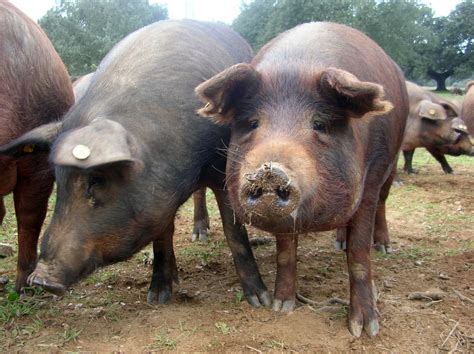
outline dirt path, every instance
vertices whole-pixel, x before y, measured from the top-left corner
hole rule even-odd
[[[172,302],[165,306],[150,306],[145,303],[151,268],[146,262],[146,255],[143,251],[129,261],[100,270],[76,286],[65,296],[59,299],[47,294],[39,294],[27,300],[7,300],[8,294],[0,294],[0,313],[5,321],[0,333],[0,349],[4,350],[137,351],[169,350],[190,351],[230,350],[235,351],[262,351],[279,350],[310,351],[339,351],[354,350],[416,352],[457,350],[467,352],[474,351],[474,304],[468,300],[474,298],[474,200],[473,189],[474,165],[456,166],[457,175],[445,176],[437,166],[426,166],[416,177],[401,175],[405,185],[394,189],[389,201],[389,225],[395,253],[389,257],[373,253],[375,279],[379,292],[381,334],[373,340],[364,335],[361,339],[352,338],[346,327],[347,307],[337,305],[320,312],[316,307],[302,305],[289,315],[276,314],[268,309],[252,309],[242,298],[229,250],[225,244],[215,207],[212,207],[212,240],[208,245],[194,244],[190,241],[192,205],[185,204],[177,221],[175,243],[181,283],[175,287]],[[324,301],[331,297],[348,298],[348,278],[344,254],[333,248],[333,233],[301,235],[298,253],[298,283],[301,294],[316,301]],[[273,288],[275,273],[275,246],[274,242],[254,249],[267,287]],[[408,301],[407,294],[432,289],[443,292],[440,301]],[[14,269],[10,263],[0,263],[0,271],[13,277]],[[258,230],[250,229],[250,235],[263,235]]]

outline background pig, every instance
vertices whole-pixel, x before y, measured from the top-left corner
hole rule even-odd
[[[252,51],[243,39],[226,26],[184,20],[158,22],[133,33],[117,44],[101,63],[84,95],[68,113],[63,122],[52,126],[44,126],[34,130],[1,149],[4,153],[13,153],[32,143],[44,148],[51,146],[50,160],[54,163],[57,183],[57,202],[51,222],[44,235],[38,266],[29,278],[30,284],[43,286],[50,291],[61,293],[71,284],[94,271],[97,267],[127,259],[148,243],[153,242],[154,259],[152,280],[148,294],[148,303],[165,303],[171,295],[172,280],[178,278],[172,241],[175,214],[180,205],[186,201],[196,189],[208,186],[214,191],[220,210],[224,229],[246,297],[252,305],[269,304],[270,298],[262,281],[250,247],[245,229],[240,223],[235,222],[224,187],[224,173],[225,159],[219,151],[228,143],[230,132],[228,128],[216,126],[197,117],[195,112],[199,105],[192,89],[207,78],[235,63],[250,60]]]
[[[74,102],[71,85],[67,71],[61,60],[46,35],[34,22],[8,2],[0,1],[0,145],[5,144],[39,125],[58,120]],[[48,198],[52,190],[54,177],[48,163],[46,153],[40,153],[35,156],[9,157],[0,155],[0,223],[2,222],[6,212],[2,197],[13,191],[18,228],[18,252],[17,275],[15,288],[19,292],[26,284],[27,277],[35,268],[37,253],[37,243],[41,227],[46,214]],[[24,146],[24,150],[33,150],[34,146]]]
[[[466,94],[464,98],[461,117],[465,121],[468,130],[472,137],[474,134],[474,81],[469,81],[466,87]]]
[[[441,145],[453,144],[457,144],[461,136],[457,129],[454,130],[453,119],[460,116],[460,110],[456,105],[435,95],[427,90],[407,80],[406,84],[410,102],[410,108],[407,120],[407,125],[401,150],[402,149],[405,161],[404,170],[408,173],[414,173],[412,166],[413,155],[416,148],[421,147],[425,147],[441,164],[444,172],[451,174],[452,170],[440,149]],[[470,150],[464,152],[469,154]]]
[[[80,98],[84,95],[89,86],[91,81],[94,74],[95,73],[90,73],[80,77],[72,83],[75,100],[75,102],[78,102]]]
[[[370,251],[373,239],[385,239],[387,231],[385,216],[385,201],[391,184],[397,156],[402,140],[408,108],[408,100],[403,76],[395,63],[371,40],[363,34],[346,26],[329,23],[310,23],[298,26],[282,34],[262,48],[250,65],[239,64],[224,71],[197,87],[197,94],[207,103],[199,112],[219,123],[232,125],[232,133],[227,162],[227,184],[232,204],[239,218],[257,227],[275,234],[277,242],[277,271],[273,307],[277,311],[290,311],[295,307],[297,241],[299,233],[339,228],[347,237],[347,258],[350,282],[349,331],[356,336],[360,336],[363,328],[371,337],[379,331],[370,264]]]

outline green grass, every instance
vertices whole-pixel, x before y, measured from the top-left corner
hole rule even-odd
[[[424,148],[416,148],[413,158],[413,167],[416,171],[421,167],[428,165],[438,167],[440,172],[442,172],[441,166],[437,160]],[[453,169],[456,174],[456,167],[467,166],[474,166],[474,157],[464,155],[458,156],[453,156],[445,155],[448,162]],[[404,160],[403,154],[400,154],[398,162],[398,169],[403,170]]]

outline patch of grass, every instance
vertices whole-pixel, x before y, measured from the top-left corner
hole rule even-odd
[[[348,315],[349,310],[347,306],[341,306],[337,311],[331,314],[330,318],[333,320],[340,320],[345,319],[349,316]]]
[[[227,335],[231,333],[232,331],[232,327],[230,327],[227,323],[223,322],[217,322],[216,321],[215,326],[222,334]]]
[[[69,342],[74,341],[72,342],[77,342],[77,339],[82,331],[82,329],[77,329],[72,327],[68,327],[64,329],[64,330],[60,335],[60,346],[63,346]]]
[[[277,341],[277,340],[272,339],[264,343],[264,346],[271,349],[276,350],[281,350],[285,349],[285,345],[284,342]]]
[[[451,257],[459,255],[470,251],[474,249],[474,240],[461,240],[459,241],[458,242],[458,247],[446,250],[444,253],[445,256]]]
[[[200,243],[193,243],[185,247],[180,248],[175,251],[180,257],[191,258],[197,258],[201,260],[202,265],[207,265],[215,259],[217,259],[224,244],[222,240],[216,240],[206,244]]]
[[[413,246],[411,247],[403,248],[396,251],[390,254],[386,254],[384,255],[378,252],[377,251],[377,255],[386,259],[403,259],[415,261],[418,260],[422,261],[431,259],[434,254],[433,250],[420,246]]]
[[[93,273],[87,277],[84,281],[85,284],[92,285],[99,283],[114,283],[116,282],[118,277],[116,273],[113,271],[105,269],[99,269],[99,270]]]
[[[168,350],[172,350],[176,349],[177,343],[177,341],[166,334],[162,333],[155,335],[154,342],[145,348],[149,349]]]
[[[26,296],[21,298],[19,294],[15,292],[13,284],[9,283],[6,287],[5,291],[6,293],[6,297],[0,301],[0,323],[5,324],[15,318],[28,315],[30,316],[35,314],[38,310],[38,303],[37,299],[35,295],[38,295],[41,290],[34,288],[31,290],[35,293],[31,296]]]

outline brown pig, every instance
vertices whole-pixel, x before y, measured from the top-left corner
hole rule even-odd
[[[37,24],[7,1],[0,1],[0,145],[6,144],[35,127],[58,120],[74,102],[72,88],[66,68],[47,37]],[[48,199],[53,187],[54,177],[52,170],[49,166],[47,153],[41,153],[36,156],[12,157],[0,156],[0,224],[6,212],[2,198],[13,191],[16,216],[18,225],[18,257],[15,290],[20,291],[26,284],[27,278],[36,265],[38,237],[46,214]],[[34,146],[26,146],[25,149],[32,150]]]
[[[459,141],[461,136],[458,130],[454,128],[453,119],[460,116],[460,110],[454,103],[439,97],[427,90],[407,80],[406,84],[409,97],[410,106],[404,138],[401,149],[405,160],[404,169],[408,174],[415,173],[412,167],[412,160],[415,149],[419,147],[425,147],[440,163],[445,173],[452,173],[452,170],[441,151],[440,147],[444,145],[456,145]],[[470,150],[464,153],[469,154]]]
[[[321,231],[339,228],[347,237],[347,261],[349,270],[350,292],[349,331],[359,337],[364,329],[372,337],[379,331],[376,305],[373,290],[370,251],[373,239],[386,239],[385,201],[391,185],[397,154],[402,142],[408,108],[408,99],[403,75],[398,67],[375,42],[360,32],[344,25],[323,22],[303,24],[283,33],[263,47],[250,64],[235,65],[198,86],[196,91],[206,104],[198,113],[220,124],[230,125],[232,130],[227,162],[227,184],[232,205],[238,218],[275,235],[277,243],[277,271],[273,307],[277,311],[290,311],[295,307],[296,284],[296,258],[298,234],[313,231]]]
[[[466,94],[464,98],[462,109],[461,117],[464,121],[471,136],[474,136],[474,81],[469,81],[466,87]]]

